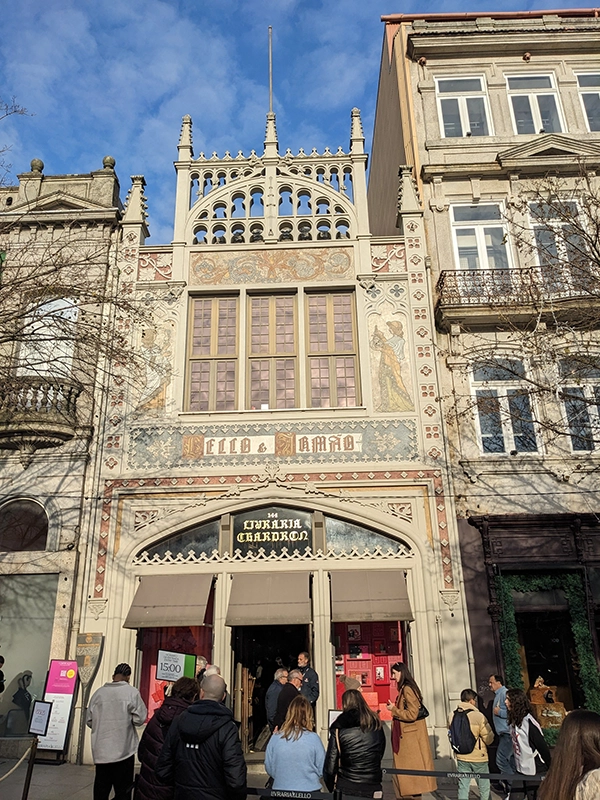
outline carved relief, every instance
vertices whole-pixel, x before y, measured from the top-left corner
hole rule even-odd
[[[137,279],[140,281],[153,281],[170,280],[172,276],[172,253],[168,252],[162,253],[144,253],[140,254],[138,262],[138,274]]]
[[[402,273],[407,272],[405,247],[404,243],[395,243],[397,244],[376,245],[371,248],[371,260],[373,272],[386,273]]]

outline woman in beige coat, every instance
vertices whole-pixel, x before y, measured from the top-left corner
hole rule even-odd
[[[434,767],[425,718],[417,720],[422,702],[422,694],[418,686],[404,663],[398,662],[391,667],[392,677],[397,683],[398,693],[395,704],[388,702],[388,708],[392,715],[392,741],[394,768],[432,771]],[[436,778],[429,776],[394,775],[394,787],[397,798],[418,797],[422,794],[435,791],[437,787]]]

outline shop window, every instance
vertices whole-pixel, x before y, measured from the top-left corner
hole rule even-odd
[[[600,74],[596,73],[589,73],[577,75],[580,97],[584,110],[589,131],[600,131]]]
[[[249,298],[249,385],[248,406],[252,409],[293,408],[297,406],[296,390],[297,356],[296,335],[296,299],[294,295],[270,295]]]
[[[483,453],[502,453],[537,452],[538,448],[535,432],[530,395],[527,388],[523,363],[519,360],[507,358],[500,358],[474,364],[473,369],[473,377],[480,445]]]
[[[314,407],[350,407],[358,405],[359,399],[355,310],[353,294],[341,293],[311,294],[307,296],[308,334],[308,354],[310,383],[309,406]]]
[[[232,410],[236,408],[238,342],[238,297],[211,298],[193,298],[191,306],[191,323],[187,388],[187,406],[189,411],[221,411]]]
[[[488,123],[489,113],[484,79],[481,77],[439,78],[436,83],[438,104],[442,136],[446,138],[452,138],[488,136],[490,132]]]
[[[545,75],[520,75],[507,77],[507,82],[515,133],[520,134],[553,133],[559,133],[563,131],[557,93],[553,74]]]
[[[45,510],[37,503],[30,500],[14,500],[0,506],[0,551],[14,552],[23,551],[42,551],[46,549],[48,532],[48,520]]]
[[[564,359],[559,362],[559,373],[561,386],[560,395],[563,405],[569,433],[572,451],[592,451],[598,449],[600,429],[600,361],[592,355],[588,358],[584,357],[577,359]]]

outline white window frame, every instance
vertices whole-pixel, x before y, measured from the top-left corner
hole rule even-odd
[[[590,72],[578,72],[576,75],[578,86],[578,92],[582,110],[586,126],[589,132],[600,132],[600,127],[593,130],[590,125],[588,114],[584,102],[584,95],[598,95],[600,100],[600,70]],[[589,75],[594,75],[598,76],[598,87],[582,87],[579,83],[579,78],[584,77]]]
[[[457,75],[453,74],[435,77],[436,91],[436,98],[440,131],[441,138],[457,139],[466,138],[483,138],[494,135],[491,112],[487,90],[487,83],[484,75]],[[488,132],[485,136],[472,137],[471,128],[467,104],[467,99],[473,97],[482,98],[484,106]],[[461,137],[447,137],[445,133],[444,119],[441,100],[458,100],[460,121],[463,133]],[[474,90],[461,92],[440,92],[439,83],[445,80],[479,80],[482,88],[478,91]]]
[[[539,437],[536,429],[534,400],[524,379],[515,376],[514,380],[504,380],[491,378],[490,380],[480,381],[475,380],[474,363],[470,371],[471,389],[471,395],[473,399],[475,424],[480,452],[484,457],[507,456],[513,453],[539,455],[541,450]],[[483,390],[496,392],[499,409],[501,431],[504,444],[504,450],[485,451],[483,443],[485,437],[482,432],[480,415],[478,407],[477,392]],[[536,446],[535,450],[523,448],[519,449],[517,443],[514,423],[515,419],[511,413],[509,403],[509,392],[516,390],[524,391],[528,397],[531,414],[532,431]],[[510,354],[504,355],[500,353],[497,357],[499,361],[503,359],[521,363],[526,376],[528,368],[523,360]]]
[[[554,97],[561,130],[553,133],[566,133],[567,129],[560,101],[560,97],[555,78],[554,73],[550,72],[541,72],[529,75],[525,73],[519,73],[505,74],[506,85],[513,128],[515,135],[535,135],[544,132],[548,132],[543,129],[542,119],[537,98],[540,96],[550,95]],[[519,133],[512,100],[516,96],[528,96],[534,125],[534,133],[524,134]],[[544,89],[511,89],[509,83],[510,78],[522,78],[520,77],[543,78],[550,77],[551,87]]]
[[[458,235],[458,229],[474,228],[477,246],[477,253],[479,264],[479,270],[489,270],[495,268],[490,266],[485,239],[485,228],[497,228],[502,229],[507,263],[507,273],[513,266],[506,225],[504,221],[504,204],[500,202],[486,202],[477,205],[471,204],[453,204],[450,209],[451,213],[452,236],[456,269],[460,271],[470,271],[474,272],[478,270],[467,268],[463,270],[460,263],[460,257]],[[455,209],[462,208],[480,208],[486,206],[496,206],[499,211],[499,220],[467,220],[455,221]]]

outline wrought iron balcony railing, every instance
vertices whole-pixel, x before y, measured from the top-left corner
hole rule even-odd
[[[437,286],[439,308],[454,306],[501,306],[536,304],[547,302],[585,298],[600,298],[600,267],[589,265],[584,269],[578,268],[569,269],[561,266],[523,268],[519,269],[491,269],[452,271],[448,270],[441,273]]]
[[[0,449],[22,449],[24,444],[34,449],[57,446],[74,437],[77,426],[76,406],[82,387],[73,381],[48,377],[26,376],[10,376],[0,382]]]

